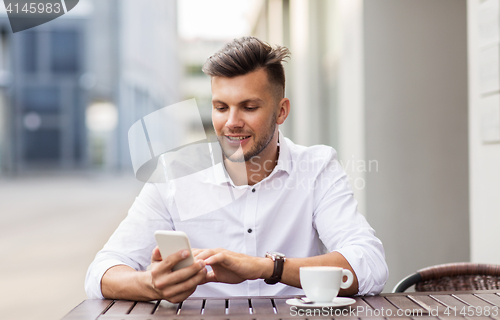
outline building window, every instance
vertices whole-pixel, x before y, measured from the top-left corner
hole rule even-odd
[[[51,70],[54,73],[76,73],[80,71],[79,60],[80,53],[79,42],[79,33],[74,30],[59,30],[51,32],[51,46],[50,44],[51,52],[50,56]]]
[[[59,97],[60,95],[59,88],[51,86],[53,87],[30,87],[24,88],[23,93],[23,105],[24,111],[34,111],[42,113],[60,113],[60,101]]]
[[[38,160],[56,160],[60,158],[60,131],[56,129],[42,129],[36,132],[24,131],[24,141],[25,147],[24,152],[24,156],[27,161]]]
[[[25,31],[21,40],[22,44],[21,56],[22,66],[23,71],[27,73],[33,73],[37,72],[37,52],[38,54],[37,45],[37,36],[36,32],[32,31]]]

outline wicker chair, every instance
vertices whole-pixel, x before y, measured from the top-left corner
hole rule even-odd
[[[419,270],[415,273],[401,280],[394,288],[392,292],[403,292],[413,285],[415,285],[415,291],[419,292],[424,291],[457,291],[480,290],[491,290],[500,288],[500,265],[465,263],[453,263],[449,264],[445,264],[429,267]]]

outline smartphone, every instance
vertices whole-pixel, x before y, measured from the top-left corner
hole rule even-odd
[[[176,264],[172,269],[172,272],[191,265],[194,263],[194,258],[191,249],[190,243],[188,237],[184,232],[180,231],[169,231],[159,230],[155,232],[155,238],[160,251],[161,256],[164,259],[170,255],[185,249],[189,251],[190,255],[185,259]]]

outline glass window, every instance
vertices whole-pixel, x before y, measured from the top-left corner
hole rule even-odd
[[[24,148],[24,157],[27,161],[34,160],[56,160],[60,158],[60,131],[52,129],[50,130],[46,129],[42,129],[35,132],[25,131]]]
[[[52,72],[57,73],[78,73],[80,68],[79,64],[81,55],[79,45],[79,33],[75,30],[58,30],[51,32],[51,43],[50,47],[51,53],[50,55],[51,67]]]
[[[23,100],[23,107],[25,111],[36,111],[40,113],[56,113],[60,112],[59,88],[55,87],[28,87],[23,90],[22,102]]]
[[[22,45],[21,56],[21,67],[24,72],[29,73],[35,73],[37,70],[37,33],[33,31],[25,31],[22,35],[21,41]]]

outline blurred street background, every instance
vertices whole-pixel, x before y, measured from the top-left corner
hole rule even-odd
[[[76,7],[56,20],[13,34],[4,7],[0,3],[0,240],[0,319],[21,319],[17,310],[24,308],[24,319],[59,319],[85,298],[83,283],[87,267],[124,216],[143,184],[135,179],[128,146],[128,128],[145,116],[163,107],[195,97],[206,133],[212,133],[210,80],[200,69],[207,58],[231,39],[252,34],[270,43],[287,46],[293,55],[286,65],[286,95],[291,101],[291,114],[280,130],[296,143],[304,145],[324,144],[334,146],[353,186],[360,209],[384,244],[390,275],[385,291],[389,291],[401,278],[421,268],[435,264],[464,261],[500,264],[499,235],[500,214],[500,0],[99,0],[80,0]],[[189,119],[173,119],[164,126],[183,125],[189,135],[198,135]]]
[[[86,298],[83,286],[86,270],[95,255],[124,217],[142,185],[129,175],[65,173],[45,173],[0,180],[0,191],[2,199],[0,204],[0,250],[2,257],[0,268],[0,281],[2,289],[0,295],[0,314],[2,319],[60,319],[70,310]]]

